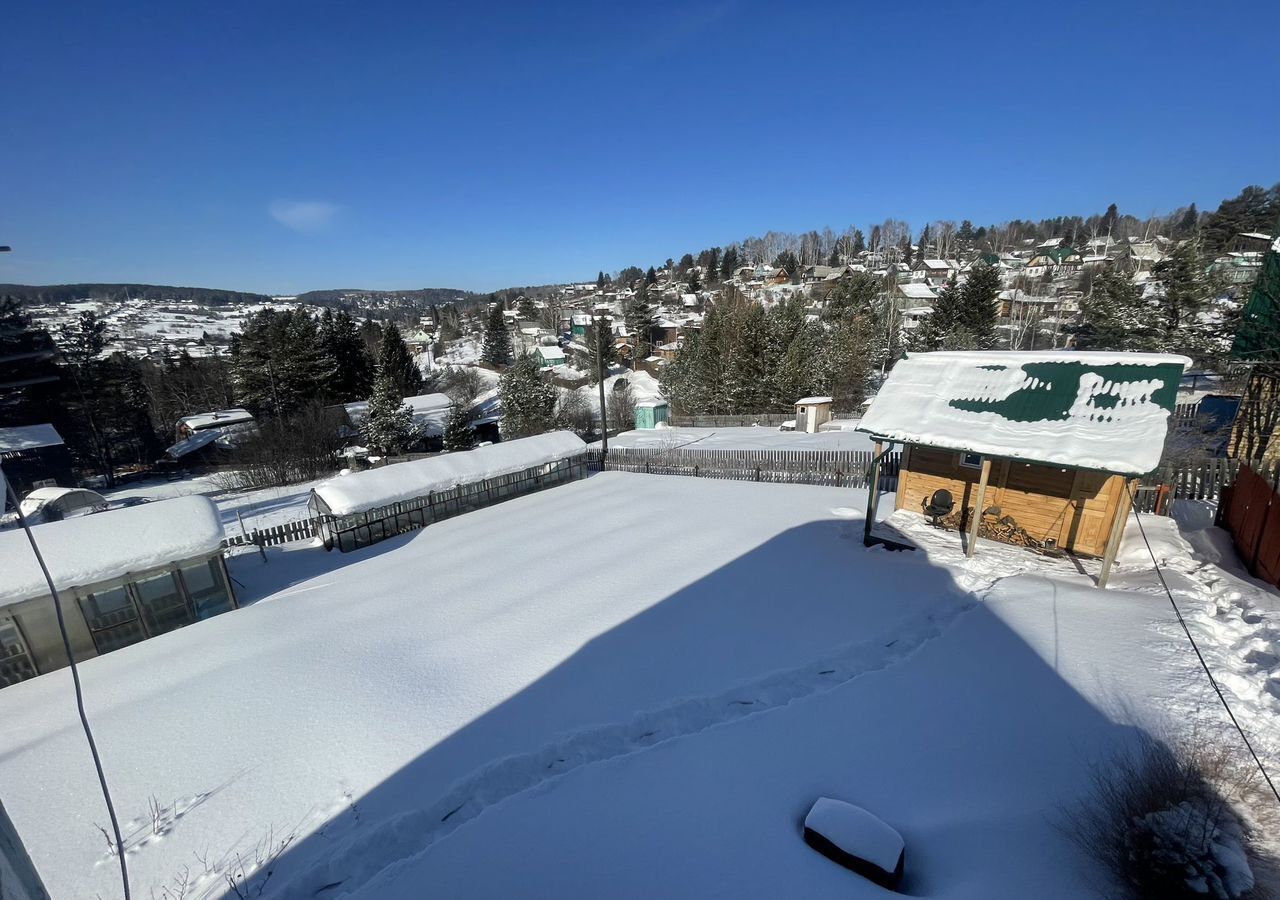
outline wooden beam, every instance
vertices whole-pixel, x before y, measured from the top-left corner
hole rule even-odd
[[[872,546],[872,531],[878,503],[878,493],[880,477],[880,457],[882,444],[877,440],[874,444],[866,513],[864,528],[864,546]]]
[[[966,548],[966,556],[971,558],[974,554],[985,503],[985,494],[991,467],[991,459],[983,456],[981,471],[969,532],[968,544]]]
[[[1130,481],[1122,481],[1122,495],[1117,503],[1111,526],[1111,531],[1106,545],[1098,582],[1098,588],[1105,588],[1122,537],[1124,525],[1130,508],[1132,497],[1138,482],[1137,478]]]

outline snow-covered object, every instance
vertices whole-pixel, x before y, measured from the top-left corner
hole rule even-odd
[[[1158,464],[1181,373],[1191,363],[1187,357],[1161,354],[1080,352],[939,352],[912,355],[897,364],[863,416],[857,430],[899,441],[1006,458],[1134,475],[1150,472]]]
[[[824,404],[833,402],[833,398],[829,396],[813,396],[802,398],[796,401],[796,405],[813,405]]]
[[[453,403],[450,397],[442,393],[432,393],[404,398],[404,403],[408,404],[412,411],[413,424],[427,436],[439,436],[443,434]],[[368,404],[366,400],[345,404],[347,414],[352,424],[359,428],[368,416]]]
[[[1238,821],[1228,811],[1211,809],[1201,802],[1184,801],[1173,807],[1149,813],[1134,820],[1129,852],[1146,858],[1152,867],[1182,879],[1193,892],[1220,900],[1234,900],[1253,888],[1255,880],[1244,845],[1244,837]]]
[[[221,434],[220,429],[205,429],[194,433],[189,437],[175,443],[166,450],[166,455],[173,459],[179,459],[191,453],[201,449],[217,441]]]
[[[45,447],[62,445],[64,441],[51,424],[37,424],[31,425],[0,428],[0,452],[15,452]]]
[[[253,414],[242,408],[234,408],[187,416],[179,419],[179,427],[183,426],[193,432],[211,428],[217,428],[235,424],[254,422]]]
[[[901,881],[904,865],[905,843],[897,831],[867,810],[844,801],[823,797],[816,801],[804,820],[804,835],[806,842],[831,859],[883,886],[894,887]]]
[[[58,589],[91,584],[217,551],[225,534],[214,502],[202,496],[191,496],[35,526],[31,529]],[[23,530],[8,530],[0,533],[0,605],[48,594],[48,588]]]
[[[586,444],[571,432],[560,431],[501,443],[463,453],[452,453],[353,474],[323,482],[313,489],[314,496],[323,502],[323,508],[336,515],[348,515],[471,483],[570,458],[585,452]]]

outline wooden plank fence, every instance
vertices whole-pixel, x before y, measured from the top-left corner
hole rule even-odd
[[[632,448],[611,449],[603,460],[599,448],[589,448],[587,458],[588,468],[597,471],[605,470],[702,477],[755,482],[807,484],[841,487],[867,487],[870,467],[873,456],[872,451],[767,450]],[[882,462],[881,488],[888,491],[897,490],[899,454],[895,452],[887,455]]]
[[[243,546],[274,546],[301,540],[308,540],[318,536],[321,519],[316,517],[288,522],[262,529],[256,529],[226,537],[222,543],[224,548]]]
[[[872,451],[761,450],[625,448],[611,449],[603,463],[600,448],[588,448],[585,460],[587,469],[675,475],[768,483],[784,483],[856,488],[867,488]],[[1134,500],[1138,512],[1168,515],[1171,500],[1219,500],[1241,470],[1241,460],[1212,458],[1164,467],[1141,480]],[[223,547],[271,546],[320,537],[323,518],[305,518],[226,537]],[[505,477],[432,497],[432,521],[476,506],[462,502],[464,494],[483,493],[482,506],[516,492],[513,477]],[[889,453],[882,463],[881,488],[886,491],[897,490],[900,454]],[[1254,464],[1251,474],[1274,488],[1280,484],[1280,460]]]
[[[794,411],[766,413],[714,415],[671,415],[670,420],[671,427],[700,427],[721,428],[726,427],[777,426],[796,417]]]

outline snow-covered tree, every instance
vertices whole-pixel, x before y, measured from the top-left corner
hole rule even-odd
[[[394,323],[387,323],[384,327],[380,345],[378,365],[380,372],[386,372],[394,381],[397,389],[403,396],[416,396],[421,393],[423,385],[422,374],[399,329]]]
[[[413,443],[417,436],[412,414],[412,408],[406,403],[393,374],[385,369],[380,368],[374,382],[373,394],[369,399],[366,417],[361,427],[362,436],[370,446],[388,455],[397,455]]]
[[[553,430],[556,426],[556,394],[554,386],[543,379],[537,362],[532,354],[523,354],[501,376],[499,389],[502,408],[501,428],[504,438],[509,439],[534,435]]]
[[[464,451],[474,449],[477,443],[474,428],[467,410],[460,404],[454,404],[448,420],[443,439],[444,451],[449,452]]]

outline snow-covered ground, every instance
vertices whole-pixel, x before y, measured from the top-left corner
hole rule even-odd
[[[783,450],[871,450],[874,444],[867,434],[850,430],[823,432],[815,434],[779,431],[776,426],[755,426],[750,427],[700,428],[685,427],[677,428],[627,431],[609,439],[610,448],[696,449]]]
[[[803,846],[798,823],[819,794],[870,807],[906,837],[909,894],[953,898],[1102,897],[1083,881],[1089,864],[1057,829],[1059,809],[1089,785],[1089,764],[1148,728],[1221,718],[1153,575],[1130,540],[1107,592],[1072,565],[986,542],[966,561],[956,538],[899,512],[887,521],[924,549],[910,554],[861,547],[861,491],[609,473],[474,512],[349,555],[295,548],[231,561],[248,607],[88,662],[82,669],[91,719],[130,839],[135,896],[147,896],[188,873],[187,897],[223,896],[227,876],[278,854],[262,896],[298,898],[451,896],[875,897],[881,892]],[[113,896],[113,865],[96,825],[106,824],[63,670],[0,691],[0,795],[55,897]],[[1204,557],[1221,546],[1209,531],[1180,536],[1171,520],[1143,520],[1243,719],[1263,744],[1280,745],[1276,661],[1256,652],[1280,630],[1280,597]]]

